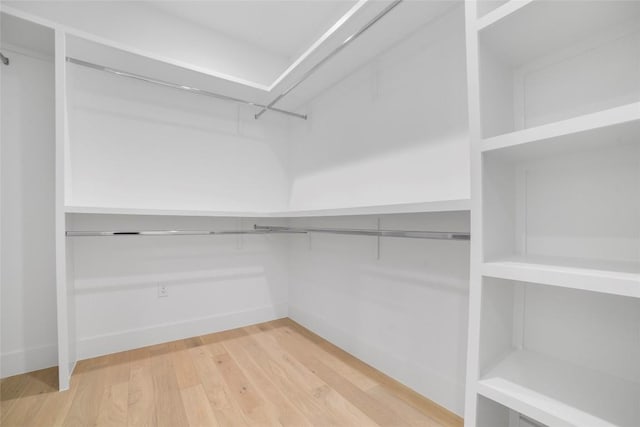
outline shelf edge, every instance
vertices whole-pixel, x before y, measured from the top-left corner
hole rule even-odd
[[[508,262],[503,261],[487,262],[482,264],[482,276],[509,280],[522,281],[539,284],[629,297],[640,298],[640,274],[619,272],[573,267],[565,267],[560,265],[528,263],[520,261],[517,262],[524,265],[512,265]]]
[[[481,148],[481,152],[488,152],[505,148],[518,146],[526,144],[580,133],[587,132],[636,121],[640,121],[640,102],[637,102],[613,108],[583,115],[565,120],[513,132],[488,138],[482,139]]]

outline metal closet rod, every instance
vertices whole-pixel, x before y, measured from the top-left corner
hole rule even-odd
[[[249,230],[234,230],[222,231],[200,230],[156,230],[134,231],[66,231],[66,237],[97,237],[126,236],[169,236],[190,235],[194,236],[203,235],[228,235],[251,234],[266,234],[270,232],[254,229]]]
[[[275,104],[287,95],[313,74],[327,62],[354,41],[364,33],[394,8],[404,0],[395,0],[357,31],[346,39],[338,46],[301,76],[301,78],[291,85],[283,92],[256,114],[255,117],[257,119],[268,110],[272,110]]]
[[[452,240],[470,240],[470,232],[453,232],[431,231],[401,230],[383,230],[361,229],[329,228],[308,228],[277,226],[267,226],[255,225],[254,230],[278,233],[317,233],[340,234],[366,236],[393,237],[402,238],[427,239]]]
[[[425,239],[454,240],[470,240],[470,233],[466,232],[417,231],[413,230],[381,230],[359,229],[329,228],[308,228],[277,226],[270,226],[254,225],[254,228],[249,230],[232,230],[222,231],[200,230],[159,230],[137,231],[66,231],[66,237],[102,237],[125,236],[159,236],[196,235],[244,235],[277,233],[294,234],[323,233],[368,236]]]
[[[270,110],[282,114],[306,120],[308,115],[293,112],[262,104],[209,91],[193,87],[165,81],[117,69],[112,68],[71,57],[66,57],[66,61],[77,65],[109,73],[142,81],[162,86],[185,91],[218,99]]]

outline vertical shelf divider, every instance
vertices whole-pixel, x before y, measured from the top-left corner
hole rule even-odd
[[[61,29],[55,29],[55,67],[55,180],[55,229],[56,263],[57,315],[59,386],[60,391],[69,389],[70,379],[75,365],[74,344],[75,336],[71,329],[73,313],[73,305],[69,303],[73,294],[69,288],[68,254],[70,249],[65,236],[66,226],[65,199],[67,148],[67,116],[66,93],[66,35]]]

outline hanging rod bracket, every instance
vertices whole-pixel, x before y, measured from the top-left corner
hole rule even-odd
[[[0,55],[0,59],[4,65],[9,65],[10,63],[10,62],[9,58],[4,55],[1,52]]]

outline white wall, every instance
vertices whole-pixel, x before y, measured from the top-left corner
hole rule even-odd
[[[68,97],[70,169],[71,186],[66,203],[81,206],[228,211],[276,211],[285,209],[288,197],[287,142],[286,119],[272,115],[260,121],[253,120],[253,108],[180,91],[68,64]]]
[[[310,238],[304,235],[290,237],[290,261],[289,317],[293,319],[366,362],[454,412],[462,415],[464,400],[469,264],[469,242],[415,239],[382,238],[380,244],[380,259],[377,259],[377,237],[313,234]],[[381,229],[391,229],[467,231],[469,227],[469,213],[461,212],[381,216]],[[376,216],[303,219],[293,220],[295,226],[377,228]]]
[[[83,359],[99,355],[234,328],[287,316],[287,264],[286,235],[225,236],[111,237],[73,237],[73,269],[68,273],[74,276],[73,292],[75,296],[78,359]],[[207,229],[229,230],[253,227],[254,221],[229,218],[200,218],[82,215],[69,216],[67,228],[72,230]],[[158,285],[167,285],[169,297],[158,297]]]
[[[308,107],[310,119],[307,123],[292,123],[291,148],[292,185],[289,205],[293,209],[309,209],[469,198],[469,148],[467,117],[463,8],[460,6],[422,28],[389,51],[384,53],[313,100]]]
[[[1,95],[1,218],[1,346],[0,375],[4,377],[18,373],[57,365],[56,324],[56,298],[54,244],[54,90],[53,63],[49,60],[10,50],[3,44],[3,53],[10,57],[10,66],[0,65]]]
[[[146,2],[100,1],[7,1],[4,4],[34,15],[154,55],[193,66],[208,72],[215,72],[221,75],[233,76],[258,86],[268,86],[289,65],[286,57],[268,52],[258,47],[169,14],[159,9],[144,4]]]
[[[462,7],[458,7],[420,30],[322,94],[307,106],[310,116],[308,123],[292,123],[290,209],[309,209],[416,202],[469,198],[470,185],[465,62],[464,20]],[[382,239],[379,261],[377,257],[377,239],[370,237],[314,235],[310,238],[291,235],[289,316],[330,341],[457,414],[463,414],[465,374],[469,265],[469,242],[398,239]],[[381,216],[381,228],[463,231],[470,229],[468,212]],[[363,217],[293,219],[294,225],[370,228],[377,227],[376,216]]]

